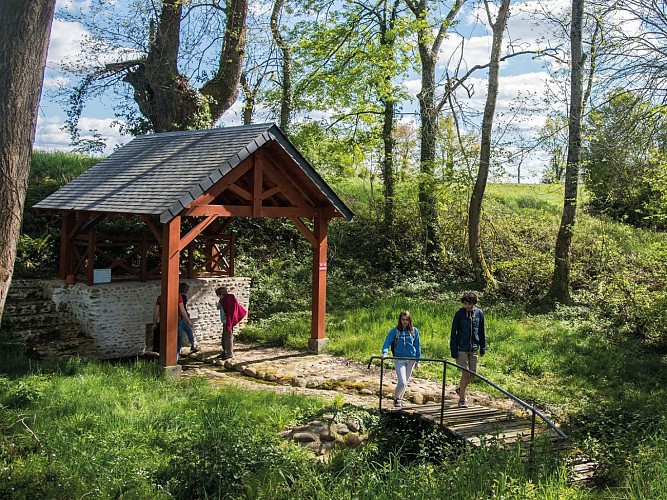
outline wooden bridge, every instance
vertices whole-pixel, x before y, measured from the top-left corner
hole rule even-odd
[[[452,362],[440,359],[422,359],[421,362],[435,362],[443,364],[442,390],[440,403],[395,407],[391,405],[383,406],[382,387],[384,375],[384,361],[391,359],[407,359],[375,356],[369,362],[369,367],[373,359],[381,359],[379,407],[381,411],[392,412],[411,415],[429,420],[443,427],[453,436],[463,440],[475,447],[493,445],[511,446],[516,443],[527,443],[526,450],[531,451],[533,442],[549,443],[553,452],[562,454],[567,461],[573,481],[584,482],[592,479],[596,465],[593,460],[572,446],[567,435],[538,410],[479,374],[475,376],[499,391],[523,408],[523,412],[516,412],[480,405],[471,404],[462,408],[454,401],[445,399],[445,385],[447,365],[472,373],[471,371]]]

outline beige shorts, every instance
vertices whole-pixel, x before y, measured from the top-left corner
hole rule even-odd
[[[468,352],[458,351],[457,360],[457,364],[466,368],[473,372],[477,372],[478,356],[478,351]]]

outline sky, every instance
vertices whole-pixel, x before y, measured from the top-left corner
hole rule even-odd
[[[551,70],[555,70],[553,61],[542,62],[529,56],[519,56],[502,63],[501,68],[495,125],[499,136],[509,123],[513,128],[511,134],[518,142],[530,140],[544,123],[548,110],[543,101],[548,95],[547,88]],[[35,148],[51,151],[71,149],[69,135],[63,129],[67,115],[52,95],[57,88],[71,86],[77,82],[61,70],[61,64],[81,54],[80,42],[87,34],[83,26],[77,23],[56,19],[53,23],[42,95],[39,108]],[[526,0],[512,2],[510,19],[505,36],[505,49],[511,44],[517,50],[532,50],[559,43],[555,28],[542,23],[536,23],[531,12],[541,8],[553,14],[569,10],[569,0]],[[479,3],[476,8],[470,8],[462,13],[457,35],[450,36],[442,45],[439,73],[442,73],[450,54],[459,52],[463,46],[463,68],[488,62],[491,43],[490,30],[486,29],[486,14]],[[97,130],[107,142],[105,153],[109,154],[119,145],[129,142],[132,137],[120,135],[113,111],[111,99],[103,99],[88,104],[84,109],[80,122],[82,137],[90,136],[89,130]],[[521,182],[538,182],[546,160],[546,153],[537,149],[521,160]],[[480,112],[484,107],[486,96],[486,73],[479,71],[466,82],[475,90],[472,97],[465,100],[467,106]],[[226,125],[241,125],[241,103],[237,102],[221,121]],[[57,0],[56,11],[72,5],[85,9],[91,0]],[[416,75],[404,84],[413,96],[419,92],[420,83]],[[516,165],[508,164],[506,181],[516,181]],[[566,104],[549,99],[549,105],[565,112]],[[448,71],[454,71],[451,63]]]

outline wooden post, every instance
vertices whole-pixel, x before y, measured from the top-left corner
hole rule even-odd
[[[311,338],[308,345],[309,350],[318,353],[322,352],[323,348],[326,343],[326,332],[325,328],[326,308],[326,286],[327,264],[327,231],[329,219],[323,218],[320,213],[314,220],[314,231],[315,241],[313,245],[312,293],[311,326]]]
[[[88,235],[87,260],[86,277],[88,286],[92,286],[94,282],[95,254],[96,254],[96,235],[94,231],[93,231]]]
[[[74,256],[71,238],[73,238],[77,235],[69,235],[76,223],[76,212],[68,211],[67,212],[63,212],[61,224],[60,264],[59,271],[59,277],[64,280],[74,272]]]
[[[163,225],[162,248],[161,298],[160,317],[161,324],[160,355],[159,362],[161,366],[166,367],[178,366],[176,354],[178,327],[179,261],[180,253],[179,249],[181,217],[177,216]]]
[[[205,240],[206,256],[207,260],[206,264],[205,271],[209,273],[212,273],[218,270],[218,266],[217,262],[218,256],[218,248],[215,241],[210,238],[206,238]]]

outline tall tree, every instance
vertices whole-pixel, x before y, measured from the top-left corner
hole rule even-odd
[[[652,227],[663,231],[666,227],[664,215],[667,210],[663,200],[667,199],[665,160],[667,156],[667,113],[662,105],[643,101],[632,93],[620,89],[608,96],[607,102],[589,113],[585,122],[587,140],[582,151],[583,165],[582,173],[589,195],[588,204],[592,209],[606,214],[612,218],[636,226]]]
[[[32,147],[34,141],[38,107],[46,62],[48,45],[55,7],[55,0],[3,0],[0,4],[0,98],[0,204],[0,300],[0,320],[11,282],[26,193]]]
[[[382,148],[379,164],[384,186],[383,220],[386,227],[392,227],[394,218],[395,148],[396,111],[407,95],[397,81],[408,65],[407,49],[401,31],[401,24],[409,21],[403,14],[405,7],[399,0],[378,0],[371,2],[356,2],[342,5],[340,10],[330,13],[320,22],[298,27],[299,36],[306,38],[298,46],[300,82],[295,85],[301,111],[311,105],[332,115],[331,127],[348,128],[355,139],[363,137]]]
[[[571,244],[574,230],[577,202],[582,133],[581,128],[583,109],[584,85],[584,56],[582,42],[584,7],[584,0],[572,0],[571,9],[570,44],[571,60],[570,83],[570,100],[568,122],[568,149],[565,178],[563,210],[555,247],[555,260],[551,286],[548,294],[551,299],[561,303],[571,303],[571,298],[569,285]]]
[[[280,32],[280,25],[281,14],[284,6],[285,0],[275,0],[271,15],[270,23],[273,40],[281,55],[281,74],[279,78],[281,91],[279,121],[279,126],[284,132],[288,132],[292,114],[293,99],[292,94],[292,51],[289,45]]]
[[[480,231],[481,208],[489,173],[491,156],[491,138],[499,85],[499,66],[503,37],[509,15],[510,0],[502,0],[494,23],[488,0],[484,0],[484,3],[488,21],[492,29],[492,45],[489,68],[487,96],[482,120],[481,139],[478,173],[470,201],[468,217],[468,237],[469,249],[477,281],[485,280],[491,284],[496,283],[485,262],[481,248]]]
[[[426,250],[428,258],[433,261],[437,259],[441,247],[436,230],[437,204],[434,176],[436,155],[436,144],[439,107],[436,103],[436,66],[441,46],[462,7],[467,0],[455,0],[446,16],[439,21],[435,35],[430,20],[436,4],[427,0],[405,0],[406,4],[412,12],[417,23],[417,43],[419,55],[421,76],[421,89],[418,95],[421,125],[419,202],[421,220],[426,239]]]
[[[134,100],[143,118],[135,121],[130,127],[131,133],[158,132],[210,127],[237,101],[245,51],[248,0],[214,0],[202,4],[184,2],[180,0],[163,0],[156,3],[148,2],[146,7],[150,17],[147,40],[139,40],[137,35],[142,33],[141,27],[131,23],[133,32],[125,36],[109,28],[108,23],[114,22],[123,23],[109,18],[99,19],[92,14],[73,18],[92,32],[92,41],[88,41],[85,50],[102,60],[108,59],[100,56],[108,52],[121,54],[119,60],[95,68],[70,66],[70,71],[83,73],[83,80],[70,99],[69,120],[70,132],[74,135],[77,130],[77,123],[86,98],[98,88],[124,81],[132,87]],[[210,33],[209,26],[224,18],[224,32],[213,74],[208,74],[200,88],[196,87],[182,71],[182,23],[186,18],[195,25],[195,9],[201,10],[202,23],[207,26],[196,33],[214,46],[220,35]],[[108,15],[109,5],[101,4],[98,14]],[[135,47],[124,46],[125,40],[134,40]],[[137,16],[137,12],[131,11],[127,16]],[[188,41],[189,46],[202,42]]]

